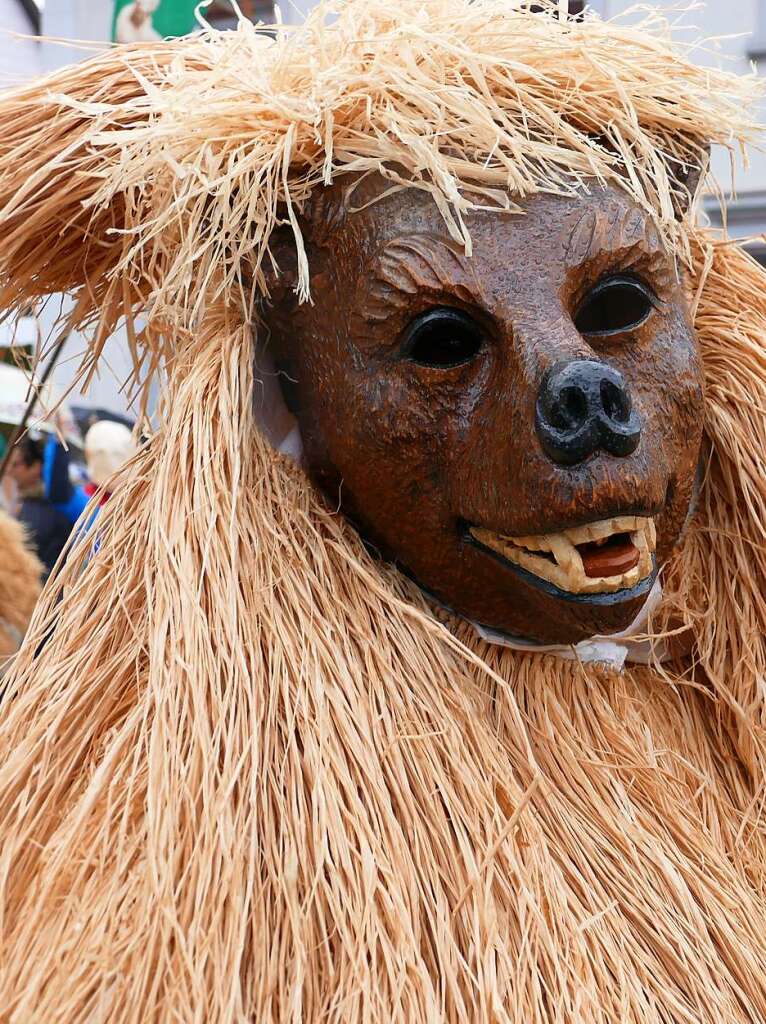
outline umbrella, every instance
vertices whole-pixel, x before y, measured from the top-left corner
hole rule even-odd
[[[71,413],[83,437],[94,422],[105,420],[122,424],[132,431],[136,422],[129,417],[100,407],[73,405],[71,409]]]

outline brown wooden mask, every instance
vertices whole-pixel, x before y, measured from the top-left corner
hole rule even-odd
[[[363,536],[440,601],[469,619],[512,636],[550,643],[568,643],[625,629],[639,612],[687,517],[701,442],[703,394],[701,364],[690,317],[688,291],[646,215],[617,189],[597,189],[568,198],[540,195],[521,202],[522,213],[474,212],[467,220],[474,247],[471,257],[451,238],[431,197],[411,187],[380,199],[383,183],[369,178],[347,195],[340,184],[327,189],[307,215],[306,231],[313,304],[299,304],[291,290],[290,245],[276,249],[281,272],[265,317],[288,404],[300,423],[308,471],[322,491],[356,523]]]

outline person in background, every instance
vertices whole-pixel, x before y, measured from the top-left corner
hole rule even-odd
[[[97,420],[91,424],[85,438],[85,458],[89,482],[83,486],[72,483],[70,476],[70,453],[56,435],[51,435],[45,443],[43,454],[43,481],[46,495],[55,508],[64,514],[73,525],[78,520],[90,499],[136,451],[131,431],[122,424],[106,420]],[[111,492],[104,490],[99,498],[99,508],[108,500]]]
[[[74,485],[70,478],[70,453],[56,435],[50,434],[44,442],[42,476],[46,496],[54,507],[66,516],[72,526],[78,519],[89,499],[83,487]]]
[[[6,473],[14,480],[18,490],[19,505],[17,517],[26,527],[33,547],[44,567],[44,578],[49,575],[68,539],[72,524],[65,514],[55,507],[47,495],[43,477],[44,447],[43,443],[27,436],[18,442],[11,456]]]
[[[8,658],[16,652],[22,640],[40,592],[43,567],[33,552],[23,525],[0,509],[0,679],[3,674]]]
[[[85,459],[90,482],[82,489],[89,498],[107,483],[121,467],[126,462],[135,454],[137,449],[130,430],[122,424],[106,420],[100,420],[93,424],[88,431],[85,438]],[[103,506],[112,493],[104,488],[100,497],[99,506]]]
[[[14,480],[6,473],[0,480],[0,512],[5,512],[14,518],[18,509],[18,498],[16,485]],[[4,456],[7,449],[7,439],[0,433],[0,462]]]
[[[15,483],[6,473],[0,482],[0,511],[4,511],[10,515],[15,517],[17,511],[18,505],[17,491]]]

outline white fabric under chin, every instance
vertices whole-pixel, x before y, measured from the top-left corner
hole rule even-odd
[[[471,623],[479,636],[487,642],[521,651],[552,654],[566,660],[577,660],[584,664],[598,663],[621,671],[626,662],[647,664],[651,661],[663,661],[667,657],[663,642],[646,636],[646,630],[651,613],[659,606],[662,596],[662,588],[658,578],[638,615],[626,630],[618,634],[587,639],[574,645],[544,645],[511,637],[475,623]],[[254,370],[254,413],[256,424],[275,449],[300,465],[303,461],[303,446],[299,425],[285,404],[279,379],[279,375],[270,356],[262,350],[257,355]]]
[[[662,587],[658,578],[647,596],[646,601],[632,623],[623,632],[602,637],[596,636],[582,641],[574,645],[543,645],[508,637],[503,634],[472,623],[478,634],[485,640],[497,645],[528,652],[554,654],[565,660],[577,660],[584,664],[597,663],[619,670],[628,662],[640,664],[666,660],[667,654],[663,641],[645,635],[651,614],[660,604],[662,597]]]

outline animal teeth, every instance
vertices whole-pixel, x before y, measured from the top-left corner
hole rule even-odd
[[[532,536],[508,538],[513,544],[527,549],[533,551],[551,551],[550,535],[542,535],[538,536]]]
[[[654,552],[656,548],[656,527],[653,519],[651,517],[647,522],[647,537],[650,551]]]
[[[582,562],[581,557],[576,548],[565,534],[550,534],[551,549],[558,564],[569,574],[578,574],[578,569],[582,569]]]
[[[634,516],[617,516],[609,519],[595,522],[553,533],[536,536],[511,537],[497,534],[483,528],[471,528],[472,535],[482,544],[530,572],[572,593],[607,593],[632,587],[652,573],[653,565],[652,555],[656,546],[656,531],[653,519]],[[591,578],[586,576],[582,559],[576,545],[608,540],[612,535],[628,532],[640,555],[638,564],[629,571],[618,576]],[[541,552],[552,554],[556,562],[541,556]]]
[[[634,516],[620,516],[578,527],[570,528],[563,531],[569,540],[574,544],[587,543],[605,539],[616,533],[631,533],[641,528],[641,524],[647,521]]]

